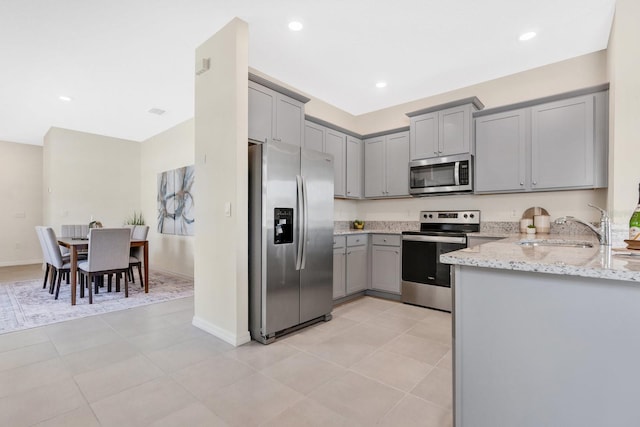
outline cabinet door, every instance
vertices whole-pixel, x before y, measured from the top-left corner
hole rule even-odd
[[[387,135],[386,148],[386,165],[385,169],[386,173],[386,196],[401,196],[409,194],[409,132],[402,132],[395,134]]]
[[[301,146],[304,135],[304,104],[298,101],[281,94],[276,93],[276,116],[275,139],[282,142],[294,145]]]
[[[306,121],[305,124],[305,134],[303,144],[304,148],[310,149],[321,152],[324,152],[325,127],[312,122]]]
[[[471,109],[470,105],[464,105],[443,110],[439,112],[439,155],[443,156],[459,154],[470,152],[471,130]]]
[[[333,249],[333,299],[337,299],[346,295],[345,277],[346,269],[346,254],[344,246],[343,248]]]
[[[355,247],[347,247],[347,256],[346,268],[347,272],[346,277],[346,288],[347,294],[349,294],[360,291],[365,290],[367,286],[367,246],[359,246]]]
[[[327,128],[325,134],[325,152],[334,156],[334,196],[344,197],[346,193],[346,182],[345,178],[346,172],[345,166],[346,150],[346,134]]]
[[[347,135],[346,176],[346,197],[353,198],[361,198],[363,194],[362,188],[363,172],[362,174],[363,154],[363,144],[362,140]]]
[[[384,146],[385,144],[385,136],[371,138],[364,141],[365,158],[364,181],[364,187],[365,197],[379,197],[385,195],[386,187],[384,170],[385,158],[384,160],[385,152]]]
[[[371,287],[378,290],[400,294],[400,248],[391,246],[374,246],[372,248],[372,264]]]
[[[274,105],[275,107],[276,92],[250,81],[248,89],[248,138],[252,140],[263,142],[270,142],[274,135],[275,117]]]
[[[410,155],[412,160],[436,157],[439,155],[438,140],[439,136],[438,127],[438,112],[412,117],[410,121],[410,134],[411,144]]]
[[[475,167],[475,192],[480,193],[484,192],[517,191],[522,191],[527,188],[526,171],[527,109],[521,109],[479,117],[475,119],[476,144]]]
[[[594,170],[594,112],[593,95],[587,95],[532,107],[532,152],[531,165],[532,169],[531,188],[535,190],[571,187],[593,187]]]

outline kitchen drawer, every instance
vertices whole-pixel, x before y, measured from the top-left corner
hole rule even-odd
[[[401,235],[379,234],[374,234],[372,237],[372,245],[398,246],[398,248],[401,244]]]
[[[333,247],[334,249],[343,248],[346,246],[346,240],[345,236],[335,236],[334,234],[333,241]]]
[[[347,236],[347,245],[348,247],[365,245],[367,244],[367,235],[365,234],[357,234],[355,235],[351,235]]]

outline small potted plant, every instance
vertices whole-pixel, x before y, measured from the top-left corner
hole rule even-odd
[[[364,221],[357,219],[353,221],[354,228],[360,230],[362,230],[364,227]]]
[[[536,230],[535,225],[531,224],[527,226],[527,234],[534,235],[532,234],[536,234]]]

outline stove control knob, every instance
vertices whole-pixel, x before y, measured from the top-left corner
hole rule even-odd
[[[469,217],[468,216],[465,212],[464,217],[465,219]]]
[[[433,218],[433,215],[431,214],[428,215],[429,218]]]
[[[474,218],[474,214],[470,214],[470,218]]]

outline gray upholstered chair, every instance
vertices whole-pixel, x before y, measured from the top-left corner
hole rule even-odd
[[[125,284],[125,297],[128,297],[128,284],[127,271],[129,267],[130,230],[126,228],[94,228],[89,230],[89,251],[87,261],[79,262],[78,267],[79,272],[85,279],[88,284],[89,296],[89,303],[93,304],[92,280],[98,276],[102,276],[106,274],[115,274],[117,282],[117,288],[119,288],[120,274],[118,273],[123,273]]]
[[[43,233],[43,226],[36,226],[35,228],[43,254],[43,259],[46,266],[45,271],[43,282],[43,289],[47,288],[46,287],[48,277],[49,279],[49,274],[51,266],[49,252]]]
[[[55,292],[55,299],[58,299],[61,280],[64,274],[68,275],[70,271],[71,265],[68,259],[64,259],[60,250],[57,238],[52,227],[42,227],[42,233],[48,250],[50,262],[53,269],[53,279],[56,283]],[[53,287],[50,287],[50,293],[53,293]]]
[[[141,287],[144,287],[144,282],[141,270],[142,260],[144,256],[143,249],[142,247],[135,247],[130,249],[129,269],[129,273],[132,280],[135,284],[135,281],[133,271],[133,267],[137,267],[139,274]],[[132,231],[131,240],[146,240],[148,235],[149,226],[143,225],[135,225]]]
[[[64,238],[81,239],[87,239],[89,228],[88,224],[69,224],[61,226],[61,232],[60,236]],[[82,250],[78,252],[78,259],[83,260],[87,259],[87,251]],[[65,256],[69,254],[69,249],[65,247],[61,247],[62,254]]]

